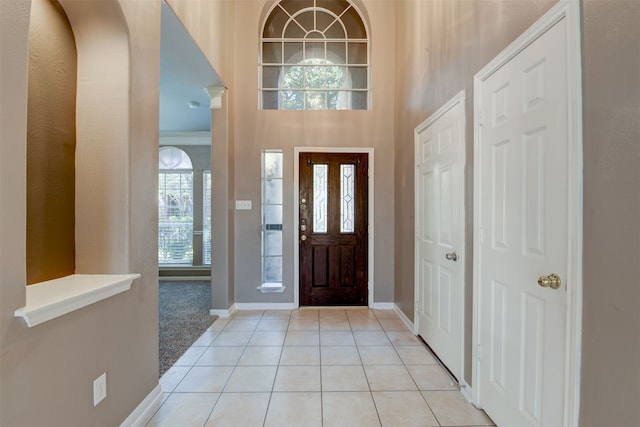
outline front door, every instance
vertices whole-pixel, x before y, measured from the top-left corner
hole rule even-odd
[[[479,120],[477,132],[479,222],[476,236],[479,240],[478,267],[479,347],[478,351],[480,404],[498,426],[563,426],[566,335],[567,276],[569,259],[568,230],[571,219],[568,214],[569,145],[568,116],[567,19],[561,19],[478,85]]]
[[[416,173],[415,177],[416,237],[415,251],[416,307],[416,320],[418,332],[446,366],[458,379],[462,380],[464,290],[464,252],[463,248],[464,230],[463,195],[464,175],[464,97],[459,95],[416,129],[415,142]]]
[[[315,153],[300,153],[299,164],[299,222],[300,301],[302,305],[310,306],[345,305],[366,305],[368,286],[367,270],[368,212],[368,153]]]

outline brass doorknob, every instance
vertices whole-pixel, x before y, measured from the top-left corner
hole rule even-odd
[[[556,289],[560,288],[561,284],[561,280],[559,276],[554,273],[547,276],[543,276],[539,277],[538,282],[539,286],[544,287],[548,287],[552,289]]]
[[[302,235],[300,238],[301,241],[305,241],[307,240],[307,236],[306,235]]]

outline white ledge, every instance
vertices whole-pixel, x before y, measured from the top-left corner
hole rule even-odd
[[[130,289],[133,280],[140,278],[141,274],[105,275],[76,274],[60,278],[26,286],[26,306],[16,310],[13,316],[23,318],[28,326],[32,327],[115,295]]]
[[[257,289],[263,293],[283,293],[286,287],[281,283],[279,282],[267,282],[262,284],[262,285],[257,287]]]

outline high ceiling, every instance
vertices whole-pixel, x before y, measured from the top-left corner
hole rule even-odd
[[[161,33],[161,49],[160,98],[160,110],[159,119],[161,132],[210,131],[210,99],[204,89],[209,86],[223,86],[219,76],[196,45],[182,24],[167,4],[163,3],[162,8]],[[188,105],[195,102],[200,105],[193,109]]]

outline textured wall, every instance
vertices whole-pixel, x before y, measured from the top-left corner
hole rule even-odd
[[[636,0],[619,0],[614,3],[597,0],[583,0],[583,51],[584,193],[583,309],[581,401],[580,426],[640,426],[640,302],[640,194],[640,25],[640,3]]]
[[[95,53],[92,72],[78,75],[78,108],[87,113],[78,127],[77,142],[108,153],[93,171],[90,182],[96,192],[79,196],[112,201],[106,214],[95,216],[90,209],[76,207],[76,224],[80,216],[90,227],[76,229],[76,236],[92,242],[83,246],[83,255],[95,272],[139,272],[143,277],[133,283],[131,290],[31,328],[12,316],[15,310],[25,305],[26,146],[28,43],[30,2],[23,0],[2,0],[0,4],[0,92],[0,228],[0,426],[40,426],[55,427],[118,426],[158,384],[157,247],[157,171],[160,2],[74,0],[62,3],[74,30],[79,59],[90,47]],[[94,408],[92,398],[92,381],[103,372],[107,373],[107,398]],[[105,174],[98,173],[111,161],[119,162],[119,169]],[[92,164],[79,159],[81,173],[86,173]],[[131,54],[131,61],[101,62]],[[92,122],[91,111],[100,120]],[[88,205],[86,198],[80,206]]]
[[[65,14],[58,3],[47,0],[33,0],[32,4],[29,37],[29,56],[27,136],[27,283],[31,284],[73,274],[75,269],[75,133],[76,68],[76,52],[74,36]]]

